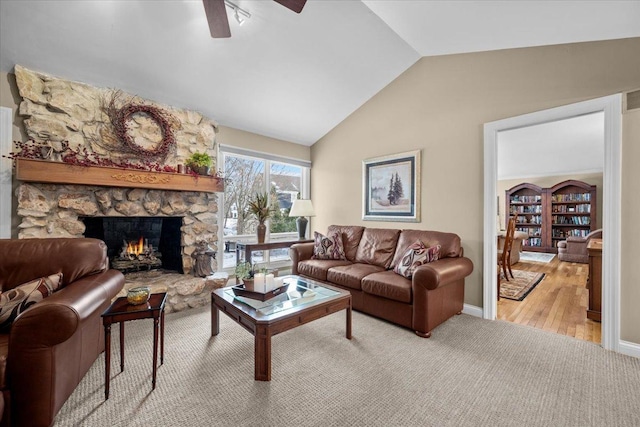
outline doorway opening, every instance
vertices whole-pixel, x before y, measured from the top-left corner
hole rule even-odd
[[[515,219],[515,236],[509,260],[515,276],[500,274],[500,297],[497,308],[497,318],[600,344],[601,337],[599,296],[593,297],[600,290],[588,285],[589,270],[588,243],[602,236],[602,217],[604,146],[604,111],[576,117],[498,132],[497,194],[498,202],[498,245],[500,250],[504,243],[504,230],[509,218]]]
[[[497,257],[498,207],[496,202],[498,194],[497,188],[498,176],[498,147],[499,133],[511,130],[602,112],[604,116],[604,154],[602,212],[602,228],[608,231],[603,234],[602,281],[602,346],[607,349],[618,351],[619,342],[620,272],[620,242],[621,238],[620,221],[621,179],[620,175],[621,161],[621,112],[622,96],[619,94],[610,96],[506,119],[485,124],[484,131],[485,167],[484,190],[484,242],[483,317],[492,320],[497,318],[497,288],[496,284],[497,268]]]

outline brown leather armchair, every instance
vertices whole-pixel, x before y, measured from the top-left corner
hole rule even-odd
[[[124,276],[119,271],[109,270],[105,244],[101,240],[84,238],[52,238],[46,239],[0,240],[0,290],[6,291],[31,280],[62,272],[61,289],[26,310],[15,319],[9,331],[0,333],[0,385],[2,392],[4,409],[1,426],[49,426],[53,424],[55,416],[104,348],[104,339],[101,315],[124,285]]]
[[[587,245],[592,238],[602,238],[602,229],[598,229],[593,231],[584,237],[579,237],[575,236],[569,237],[564,241],[558,242],[558,257],[560,261],[583,263],[588,263],[588,256]]]

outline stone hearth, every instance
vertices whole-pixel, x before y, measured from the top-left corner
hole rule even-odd
[[[182,274],[160,270],[154,270],[147,272],[142,272],[130,273],[125,276],[126,281],[123,289],[117,296],[125,296],[128,289],[139,286],[149,286],[152,293],[163,292],[167,292],[167,300],[165,308],[166,313],[181,311],[190,308],[198,307],[210,304],[211,298],[211,291],[216,288],[221,287],[219,283],[215,283],[212,278],[200,278]]]

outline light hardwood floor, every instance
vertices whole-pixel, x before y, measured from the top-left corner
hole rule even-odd
[[[541,272],[546,273],[545,277],[523,301],[515,301],[502,298],[498,302],[498,319],[530,326],[596,343],[601,343],[601,324],[586,318],[588,299],[588,292],[586,285],[588,270],[588,264],[560,262],[556,256],[550,263],[530,262],[521,261],[513,265],[511,269]]]

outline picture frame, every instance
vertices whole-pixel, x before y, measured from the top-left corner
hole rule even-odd
[[[420,212],[421,150],[416,150],[392,155],[379,157],[363,160],[363,220],[410,222],[420,222]]]

